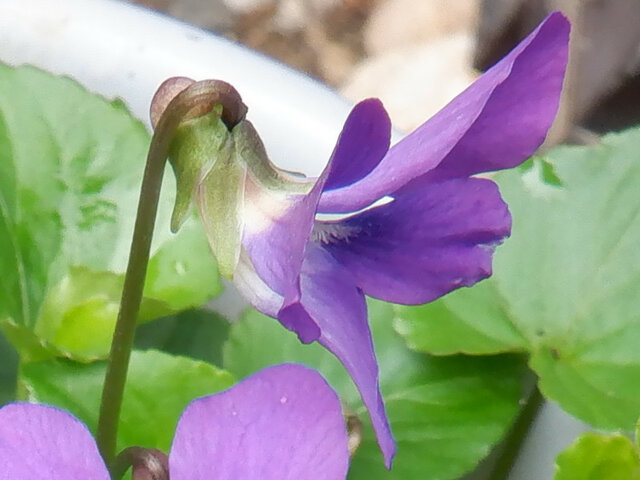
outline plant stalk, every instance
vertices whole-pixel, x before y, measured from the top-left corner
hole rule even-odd
[[[102,395],[97,433],[97,444],[106,464],[111,467],[115,458],[119,418],[128,368],[143,291],[163,176],[166,162],[173,137],[182,120],[203,114],[211,110],[215,104],[223,104],[223,120],[228,120],[228,125],[236,121],[234,114],[239,117],[245,113],[241,110],[236,113],[232,108],[243,106],[236,91],[230,85],[217,81],[203,81],[195,83],[181,92],[169,102],[156,127],[149,149],[142,183],[129,259],[125,277],[119,312],[115,328]],[[240,103],[234,103],[236,97]]]
[[[532,424],[544,403],[544,398],[537,387],[537,376],[530,370],[523,383],[524,395],[522,406],[514,422],[500,443],[495,447],[490,455],[484,459],[476,470],[464,476],[461,480],[504,480],[508,478],[523,443],[530,430]]]
[[[166,159],[167,143],[164,136],[158,135],[158,129],[152,140],[144,173],[130,253],[124,283],[119,312],[114,333],[102,395],[97,433],[97,442],[101,453],[107,465],[111,465],[115,457],[116,442],[119,418],[127,373],[143,291],[158,203]]]
[[[544,399],[537,386],[533,386],[524,406],[506,437],[503,449],[495,464],[490,477],[491,480],[505,480],[507,479],[532,424],[544,403]]]

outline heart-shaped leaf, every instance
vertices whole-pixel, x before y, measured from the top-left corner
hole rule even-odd
[[[513,236],[497,249],[493,277],[470,289],[461,289],[432,304],[419,307],[398,307],[396,326],[413,349],[440,354],[463,352],[482,354],[523,350],[530,354],[530,365],[540,376],[540,387],[545,395],[559,402],[567,411],[599,427],[631,429],[640,412],[640,128],[605,137],[597,147],[559,147],[543,159],[536,159],[519,170],[500,174],[496,178],[513,215]]]
[[[0,320],[33,329],[40,337],[75,359],[86,360],[103,357],[107,354],[117,312],[124,269],[126,265],[149,136],[142,124],[133,119],[121,102],[109,102],[87,92],[71,79],[54,77],[30,67],[11,68],[0,64],[0,267],[3,278],[0,282]],[[148,319],[200,305],[220,291],[216,267],[200,225],[193,218],[176,237],[169,230],[174,184],[168,172],[160,208],[141,316]],[[19,352],[26,346],[16,343]]]

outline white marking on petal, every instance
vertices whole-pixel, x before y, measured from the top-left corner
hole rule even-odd
[[[258,310],[265,314],[275,318],[284,302],[284,298],[269,287],[257,273],[246,251],[242,249],[237,267],[234,273],[233,282],[244,297],[248,301]]]
[[[292,203],[291,194],[283,191],[270,190],[257,184],[254,180],[249,177],[246,180],[243,216],[245,223],[245,233],[251,235],[258,235],[267,230],[284,215]]]
[[[344,213],[317,213],[315,218],[319,221],[324,222],[335,222],[345,220],[356,216],[366,211],[379,207],[386,205],[394,201],[394,197],[388,195],[381,198],[372,204],[354,212]]]

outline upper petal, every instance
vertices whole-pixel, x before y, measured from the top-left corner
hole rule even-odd
[[[511,52],[432,118],[391,148],[388,153],[371,173],[355,184],[325,192],[320,200],[319,212],[346,212],[355,211],[367,206],[383,196],[394,192],[413,179],[429,173],[438,178],[453,178],[490,170],[512,167],[530,156],[543,141],[557,110],[567,60],[569,23],[560,13],[553,13]]]
[[[196,400],[189,405],[179,420],[169,459],[171,480],[344,480],[347,474],[349,457],[346,430],[338,397],[318,373],[303,366],[288,364],[268,368],[250,377],[224,392]]]
[[[360,102],[351,111],[344,125],[333,153],[330,162],[332,166],[324,187],[324,191],[347,186],[361,179],[369,173],[377,166],[389,149],[391,132],[391,123],[389,117],[380,100],[372,98]]]
[[[349,271],[336,262],[327,251],[315,244],[309,244],[301,274],[301,301],[284,308],[278,317],[310,317],[319,327],[321,334],[318,341],[341,361],[354,381],[369,412],[387,467],[390,468],[395,451],[395,445],[386,414],[382,396],[379,388],[378,369],[371,334],[367,320],[366,302],[361,290],[357,288]]]
[[[418,304],[429,302],[461,286],[469,286],[490,275],[493,248],[510,233],[511,219],[506,205],[500,195],[497,185],[490,180],[477,178],[460,178],[427,185],[423,188],[401,190],[391,203],[364,212],[332,227],[345,235],[326,238],[324,246],[353,276],[357,285],[368,295],[395,303]]]
[[[108,471],[99,453],[95,442],[86,426],[70,414],[62,410],[50,406],[20,403],[13,403],[0,409],[0,480],[68,480],[72,479],[109,480]]]

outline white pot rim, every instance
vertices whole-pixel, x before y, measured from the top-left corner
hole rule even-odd
[[[351,105],[326,86],[286,66],[223,38],[144,8],[113,0],[57,0],[53,9],[50,0],[1,0],[0,5],[0,61],[13,65],[30,64],[54,73],[71,76],[87,88],[110,98],[120,97],[134,114],[148,125],[148,104],[157,86],[168,77],[180,75],[197,79],[218,78],[229,82],[237,88],[249,108],[248,116],[260,133],[274,162],[285,168],[316,176],[326,163]]]

